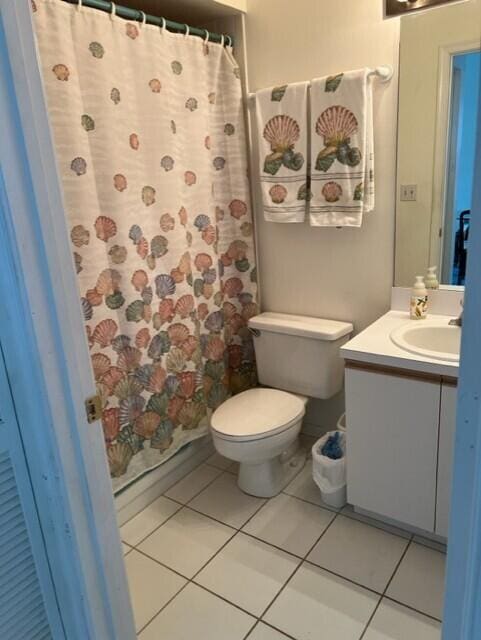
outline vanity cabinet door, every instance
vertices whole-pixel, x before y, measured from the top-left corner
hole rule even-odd
[[[436,522],[435,533],[439,535],[447,538],[448,534],[453,460],[456,423],[456,412],[457,390],[456,386],[443,385],[442,389],[439,434],[438,477],[436,507]]]
[[[440,399],[440,384],[417,378],[404,377],[354,368],[346,368],[347,453],[348,503],[365,510],[428,531],[434,531],[435,518],[437,458]]]

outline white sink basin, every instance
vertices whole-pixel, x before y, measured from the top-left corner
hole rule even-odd
[[[429,358],[453,362],[459,362],[461,338],[461,328],[456,326],[450,326],[446,320],[441,321],[431,320],[414,320],[401,326],[393,331],[390,336],[392,341],[403,350]]]

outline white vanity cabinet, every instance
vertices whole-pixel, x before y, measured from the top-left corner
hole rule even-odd
[[[453,443],[455,423],[455,404],[456,386],[440,377],[378,367],[350,361],[346,365],[346,408],[348,463],[348,502],[358,508],[418,529],[447,536]]]

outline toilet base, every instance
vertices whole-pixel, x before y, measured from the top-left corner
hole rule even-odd
[[[259,463],[241,463],[239,468],[238,479],[238,485],[241,490],[246,493],[253,496],[265,498],[270,498],[275,496],[281,492],[303,468],[306,460],[306,451],[297,447],[297,442],[294,451],[289,451],[272,459]]]

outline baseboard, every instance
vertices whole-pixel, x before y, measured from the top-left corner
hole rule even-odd
[[[391,526],[393,526],[403,530],[416,536],[440,545],[447,545],[447,539],[432,532],[426,531],[407,524],[372,512],[353,505],[353,510],[358,514]]]
[[[303,434],[317,438],[321,437],[331,430],[333,430],[337,427],[325,427],[308,422],[304,422],[302,426],[301,434]]]
[[[210,435],[189,444],[166,462],[138,480],[115,497],[115,502],[119,527],[136,515],[189,472],[213,454],[215,450]]]

